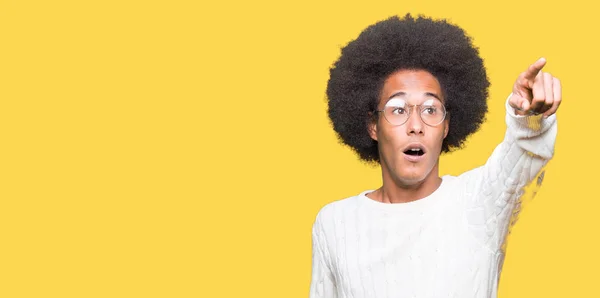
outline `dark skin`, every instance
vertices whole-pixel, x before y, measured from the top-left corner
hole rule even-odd
[[[448,132],[448,119],[438,125],[434,126],[425,125],[415,108],[406,123],[398,126],[393,125],[386,121],[383,116],[379,116],[369,125],[369,132],[372,138],[378,142],[382,170],[383,186],[367,196],[377,201],[388,203],[404,203],[412,201],[428,196],[440,186],[442,180],[439,176],[439,157],[443,140]],[[378,110],[382,110],[392,95],[402,92],[402,96],[410,105],[417,105],[434,98],[444,102],[441,87],[437,79],[427,71],[419,70],[403,70],[392,73],[385,82],[381,92]],[[413,160],[404,153],[410,146],[418,146],[423,148],[424,154],[417,160]]]
[[[434,126],[426,125],[415,111],[406,123],[395,126],[386,121],[382,116],[374,117],[368,128],[371,138],[378,142],[378,146],[382,171],[383,185],[375,191],[366,195],[373,200],[385,203],[408,203],[428,196],[438,189],[442,181],[439,175],[439,158],[443,140],[448,134],[448,116],[441,124]],[[548,117],[556,112],[562,100],[562,94],[560,81],[549,73],[541,72],[547,61],[542,58],[535,62],[525,71],[520,74],[515,83],[509,101],[509,105],[514,108],[515,115],[541,115]],[[402,92],[410,105],[418,105],[434,96],[444,102],[440,84],[436,78],[428,72],[423,70],[399,70],[388,77],[384,83],[377,109],[381,111],[392,95]],[[426,154],[416,160],[405,154],[406,149],[416,145],[422,147]]]

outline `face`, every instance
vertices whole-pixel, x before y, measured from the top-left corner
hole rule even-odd
[[[412,105],[428,104],[438,99],[443,105],[444,100],[438,80],[427,71],[419,70],[400,70],[390,75],[386,80],[380,95],[380,100],[376,110],[384,110],[387,104],[396,106],[404,101],[407,105],[404,111],[411,110],[410,115],[404,124],[398,125],[392,125],[381,112],[369,126],[369,132],[372,138],[378,142],[378,146],[384,179],[391,178],[397,185],[408,186],[418,185],[429,179],[439,179],[438,162],[441,151],[442,143],[448,132],[448,116],[439,124],[433,126],[427,125],[418,114],[423,114],[423,118],[428,119],[431,110],[424,109],[422,113],[417,106],[413,109]],[[401,111],[395,110],[393,114],[387,115],[397,115]]]

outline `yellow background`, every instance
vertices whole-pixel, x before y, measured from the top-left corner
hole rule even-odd
[[[518,73],[542,55],[549,60],[546,69],[563,80],[564,102],[559,111],[559,132],[555,158],[548,167],[543,187],[522,215],[511,236],[500,286],[500,297],[598,297],[598,229],[600,222],[596,175],[598,168],[598,54],[598,8],[580,0],[555,3],[548,1],[394,1],[334,2],[236,1],[203,3],[198,1],[3,1],[0,6],[0,297],[307,297],[310,278],[311,228],[315,215],[324,204],[380,186],[380,169],[363,164],[348,148],[339,145],[326,116],[325,90],[329,66],[339,57],[340,49],[368,25],[393,15],[418,14],[448,18],[470,33],[484,58],[491,83],[488,120],[463,150],[441,158],[441,174],[457,174],[482,164],[504,134],[504,102]]]

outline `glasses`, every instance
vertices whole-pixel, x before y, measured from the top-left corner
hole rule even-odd
[[[432,126],[436,126],[443,122],[446,116],[446,109],[439,99],[429,99],[419,105],[411,105],[401,98],[396,97],[389,100],[386,104],[383,110],[378,110],[375,112],[383,113],[385,119],[391,124],[395,126],[400,126],[407,122],[411,115],[413,108],[417,108],[421,120],[427,125]]]

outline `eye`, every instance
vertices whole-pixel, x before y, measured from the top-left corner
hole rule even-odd
[[[431,115],[436,114],[437,110],[436,107],[432,106],[425,106],[427,107],[423,107],[423,113],[425,113]]]
[[[402,107],[392,107],[391,110],[391,114],[396,115],[398,115],[405,114],[406,110]]]

